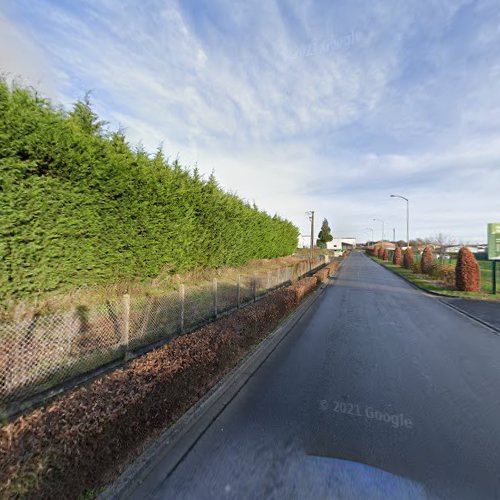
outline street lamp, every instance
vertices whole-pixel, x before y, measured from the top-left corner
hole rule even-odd
[[[405,197],[400,195],[395,195],[391,194],[390,197],[396,198],[400,198],[406,201],[407,207],[407,232],[407,244],[408,248],[410,246],[409,227],[409,202],[408,198]]]
[[[382,241],[384,241],[385,237],[385,222],[383,220],[374,218],[373,221],[377,221],[382,223]]]

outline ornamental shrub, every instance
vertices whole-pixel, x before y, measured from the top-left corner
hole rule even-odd
[[[403,267],[409,270],[413,270],[414,259],[414,252],[412,247],[408,247],[404,253],[403,262]]]
[[[389,260],[389,256],[388,251],[386,248],[383,248],[382,255],[382,259],[385,261]]]
[[[455,266],[451,264],[445,263],[440,263],[435,260],[431,267],[430,275],[436,278],[442,282],[447,288],[455,288]]]
[[[423,251],[420,263],[420,272],[424,274],[430,274],[433,262],[433,258],[432,247],[427,245]]]
[[[455,283],[457,290],[471,292],[480,292],[480,271],[479,266],[473,253],[466,247],[462,247],[459,251],[457,259],[457,263],[455,271]]]
[[[393,264],[401,266],[402,264],[402,251],[400,247],[399,246],[395,248],[395,249],[393,257]]]
[[[378,251],[377,256],[379,259],[383,259],[383,255],[384,249],[383,247],[378,247]]]

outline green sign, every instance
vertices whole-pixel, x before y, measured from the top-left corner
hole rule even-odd
[[[489,223],[488,226],[488,260],[500,260],[500,223]]]

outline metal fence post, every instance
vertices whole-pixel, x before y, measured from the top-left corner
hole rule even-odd
[[[123,326],[121,342],[121,348],[123,352],[124,360],[126,361],[128,357],[129,343],[130,321],[130,296],[127,292],[126,294],[124,294],[122,299],[123,301]]]
[[[217,280],[215,277],[213,280],[213,299],[214,313],[214,317],[217,318],[218,316],[218,289]]]
[[[185,288],[184,284],[181,284],[179,289],[180,311],[179,324],[180,322],[180,333],[182,334],[184,330],[184,326],[185,304]]]
[[[241,277],[238,273],[237,282],[237,308],[239,309],[241,306]]]

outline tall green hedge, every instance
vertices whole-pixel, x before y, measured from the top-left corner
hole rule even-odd
[[[190,172],[175,162],[170,164],[160,151],[153,157],[128,145],[122,132],[107,132],[93,112],[87,99],[76,104],[71,112],[56,108],[31,90],[8,85],[0,80],[0,295],[2,299],[18,299],[42,292],[156,276],[164,268],[176,272],[194,268],[242,264],[254,258],[271,258],[290,254],[296,249],[298,230],[292,223],[261,211],[220,188],[213,177],[202,179],[197,171]]]

